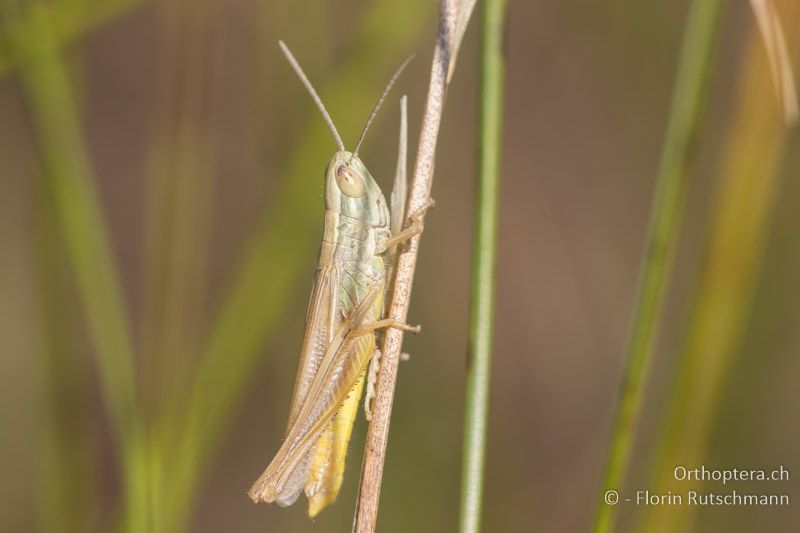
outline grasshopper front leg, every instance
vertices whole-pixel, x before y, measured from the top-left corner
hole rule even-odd
[[[431,197],[421,208],[410,215],[409,220],[410,224],[398,233],[394,234],[384,242],[383,249],[378,253],[381,253],[409,240],[413,237],[422,233],[424,229],[424,216],[426,211],[431,208],[435,207],[435,202]]]

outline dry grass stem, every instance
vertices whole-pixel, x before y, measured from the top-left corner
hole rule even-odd
[[[770,70],[778,100],[783,109],[784,119],[789,126],[794,125],[800,117],[800,109],[798,109],[798,97],[791,62],[788,51],[785,36],[780,23],[780,18],[772,0],[751,0],[750,3],[753,9],[757,24],[766,49]]]
[[[452,70],[451,61],[455,56],[475,2],[470,0],[462,2],[445,0],[440,3],[440,20],[437,40],[434,52],[429,89],[424,112],[413,178],[411,183],[408,213],[417,212],[429,202],[435,162],[435,150],[448,82],[449,74]],[[383,357],[378,376],[372,420],[368,427],[363,465],[353,531],[359,533],[375,532],[375,528],[391,412],[403,335],[402,330],[391,328],[383,337]],[[388,318],[404,323],[407,316],[420,241],[420,237],[416,236],[410,240],[406,248],[399,253]]]

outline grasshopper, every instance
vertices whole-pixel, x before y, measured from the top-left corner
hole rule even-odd
[[[376,347],[376,330],[391,327],[417,332],[419,328],[382,318],[392,261],[397,245],[422,232],[424,209],[410,216],[403,230],[406,193],[405,171],[406,123],[405,96],[402,101],[400,152],[390,214],[384,195],[357,153],[370,125],[391,87],[411,58],[407,59],[391,78],[369,117],[353,152],[347,151],[324,105],[305,74],[285,44],[279,41],[282,51],[315,102],[340,148],[329,161],[325,175],[325,212],[323,236],[306,319],[299,363],[284,441],[270,464],[249,490],[249,496],[256,503],[276,502],[282,506],[292,505],[304,490],[309,502],[308,514],[312,518],[335,500],[341,486],[347,449],[365,380],[369,380],[365,411],[370,416],[369,406],[380,353]]]

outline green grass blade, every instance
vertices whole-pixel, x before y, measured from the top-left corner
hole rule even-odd
[[[29,22],[3,28],[15,53],[24,58],[26,66],[21,75],[37,134],[48,186],[52,191],[63,235],[85,308],[93,341],[96,347],[104,390],[119,437],[125,439],[135,417],[133,357],[125,307],[103,216],[94,184],[79,118],[76,111],[67,72],[58,52],[49,23],[49,14],[37,6],[31,9]]]
[[[82,130],[66,68],[60,55],[52,24],[52,14],[40,4],[34,4],[23,13],[9,1],[5,0],[0,5],[3,16],[3,30],[6,45],[22,67],[20,73],[38,140],[47,186],[54,199],[56,213],[83,306],[98,365],[101,387],[124,468],[123,478],[133,518],[145,520],[147,515],[143,510],[144,493],[137,454],[133,449],[139,442],[132,346],[128,328],[127,313],[97,192],[95,188]]]
[[[713,208],[706,252],[680,357],[677,378],[668,398],[667,415],[653,466],[653,480],[649,488],[654,492],[683,493],[701,488],[701,483],[674,480],[673,470],[676,465],[695,467],[704,464],[724,397],[725,386],[740,350],[746,330],[780,184],[782,162],[785,156],[789,131],[784,126],[782,111],[775,98],[764,48],[756,31],[751,31],[745,51],[735,108],[737,112],[726,143],[721,179],[711,200]],[[671,508],[668,513],[647,509],[641,531],[656,532],[691,531],[695,508],[685,505]],[[778,4],[781,13],[786,15],[784,28],[792,46],[800,42],[800,5],[787,1]],[[764,354],[748,354],[759,358]]]
[[[473,269],[471,287],[470,344],[466,390],[465,423],[463,446],[460,528],[461,533],[476,533],[480,531],[490,388],[495,290],[495,263],[496,259],[500,170],[502,147],[503,98],[505,71],[502,47],[506,0],[488,0],[483,3],[482,24],[478,183],[477,189],[476,220],[473,239]]]
[[[707,104],[707,88],[713,67],[715,43],[723,2],[719,0],[695,0],[691,5],[683,41],[665,141],[658,173],[655,193],[631,330],[628,336],[623,379],[615,415],[610,446],[602,488],[603,493],[607,490],[621,490],[633,446],[636,425],[642,403],[644,387],[662,312],[683,216],[685,198],[693,152]],[[612,530],[617,506],[604,504],[601,493],[593,530],[598,533],[605,533]]]
[[[41,329],[41,366],[44,377],[44,421],[38,461],[38,495],[37,502],[39,523],[41,531],[62,531],[66,533],[82,533],[90,529],[90,517],[97,509],[95,476],[96,472],[94,435],[91,412],[91,360],[86,354],[86,347],[80,334],[82,324],[78,316],[62,312],[78,300],[72,276],[61,267],[67,260],[62,237],[52,199],[45,187],[35,187],[35,241]]]

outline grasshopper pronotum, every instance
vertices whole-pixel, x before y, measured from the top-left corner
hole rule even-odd
[[[298,369],[284,441],[271,463],[250,489],[249,495],[254,502],[276,502],[283,507],[293,504],[304,490],[309,501],[308,514],[312,517],[335,500],[341,485],[347,448],[370,360],[376,364],[380,355],[376,348],[375,331],[381,328],[394,327],[416,332],[420,329],[382,318],[390,266],[385,260],[392,248],[422,231],[422,211],[409,216],[407,228],[403,229],[405,202],[405,96],[402,101],[402,122],[398,168],[393,194],[391,217],[384,195],[357,154],[368,128],[392,85],[408,62],[404,62],[390,80],[367,121],[353,152],[347,151],[328,113],[310,82],[284,43],[280,42],[280,47],[320,110],[340,149],[330,159],[325,176],[325,222],[315,279],[307,313]],[[364,407],[369,417],[369,391]]]

